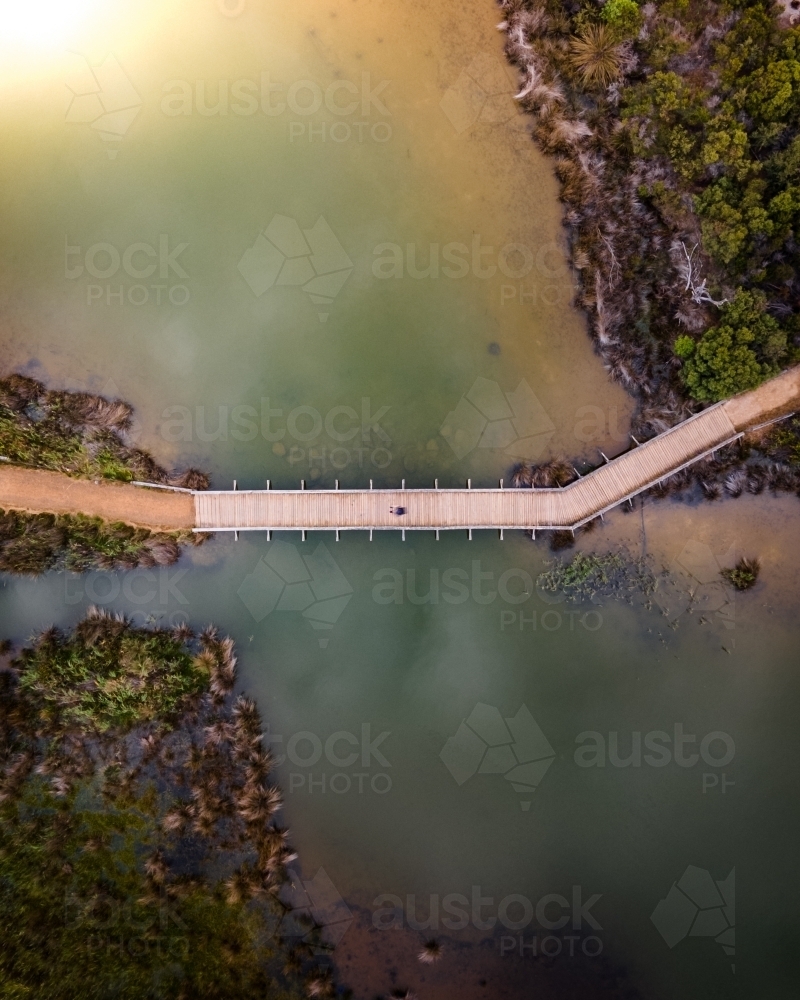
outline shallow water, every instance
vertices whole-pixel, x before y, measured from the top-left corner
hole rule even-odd
[[[610,454],[625,447],[630,400],[607,380],[572,302],[555,180],[515,112],[491,4],[312,3],[281,11],[249,0],[238,17],[203,3],[107,4],[68,44],[95,67],[113,52],[119,63],[87,77],[86,60],[67,67],[54,50],[21,55],[1,72],[3,127],[0,332],[4,361],[60,385],[117,393],[137,405],[137,439],[164,462],[197,464],[212,471],[215,485],[377,484],[493,483],[521,456]],[[5,630],[19,640],[46,623],[71,623],[93,602],[168,621],[217,622],[237,640],[243,685],[257,696],[279,756],[287,813],[307,881],[323,869],[344,901],[325,897],[342,977],[360,998],[411,985],[423,996],[607,995],[615,980],[660,998],[790,995],[789,941],[797,923],[788,888],[795,884],[796,635],[791,554],[799,524],[796,500],[746,499],[698,508],[660,504],[613,517],[580,544],[586,550],[621,542],[669,567],[681,587],[655,606],[568,604],[534,588],[548,553],[523,537],[459,536],[310,538],[219,537],[164,571],[5,580],[0,599]],[[684,895],[660,923],[671,949],[650,918],[690,865],[715,935],[734,922],[715,886],[738,868],[743,927],[735,957],[707,935],[677,940],[692,905]],[[717,581],[736,552],[760,555],[764,568],[757,590],[734,599]],[[308,580],[341,604],[335,620],[321,621],[285,588]],[[671,755],[620,766],[636,737],[657,732]],[[583,767],[574,758],[585,733],[601,734],[605,766]],[[443,958],[432,970],[415,959],[420,943],[433,935],[443,943]],[[121,116],[102,121],[90,95],[98,83]],[[64,121],[64,80],[87,99]],[[459,756],[444,749],[468,718],[473,723]],[[676,728],[697,738],[675,763]],[[696,589],[700,609],[689,615],[680,602],[686,588]],[[503,776],[532,758],[545,762],[511,782]]]

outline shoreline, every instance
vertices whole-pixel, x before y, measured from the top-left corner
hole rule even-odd
[[[689,13],[684,26],[676,12],[662,14],[652,4],[638,12],[638,24],[625,28],[604,16],[605,7],[591,12],[540,0],[497,0],[505,19],[496,27],[505,34],[506,59],[520,74],[520,91],[513,97],[531,121],[531,138],[551,162],[559,184],[571,266],[579,287],[574,304],[586,312],[590,337],[611,378],[621,384],[637,402],[631,429],[636,436],[651,436],[702,408],[703,402],[726,398],[756,383],[715,396],[694,395],[686,378],[687,360],[678,343],[705,334],[726,320],[725,308],[746,288],[759,289],[759,279],[736,262],[725,264],[707,247],[709,226],[702,213],[702,194],[729,169],[723,157],[688,180],[680,174],[681,162],[667,154],[652,133],[665,118],[656,97],[641,97],[661,77],[683,81],[691,69],[706,82],[715,78],[718,38],[727,44],[740,19],[724,16],[716,6],[709,10],[705,31],[699,34]],[[797,313],[787,302],[797,272],[761,306],[769,323],[773,315],[784,321],[789,353],[781,367],[796,360]],[[606,78],[580,73],[575,52],[582,39],[585,48],[594,43],[595,68],[607,55]],[[771,44],[776,51],[786,26],[778,18]],[[714,111],[708,110],[709,121],[696,128],[712,130]],[[654,41],[660,32],[668,34],[664,43]],[[720,103],[716,92],[708,107]],[[781,260],[782,247],[772,255]]]

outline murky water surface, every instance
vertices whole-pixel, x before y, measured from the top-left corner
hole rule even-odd
[[[9,54],[0,72],[5,155],[0,164],[2,361],[63,386],[118,394],[137,405],[137,439],[163,461],[211,469],[216,486],[349,485],[495,483],[515,460],[560,453],[592,459],[625,448],[631,401],[607,379],[574,309],[552,165],[537,154],[515,109],[491,3],[310,2],[301,6],[198,0],[104,5],[58,45]],[[422,996],[606,996],[630,986],[658,998],[790,996],[797,873],[795,763],[798,757],[794,552],[799,526],[796,500],[746,499],[701,509],[663,504],[612,517],[580,546],[601,551],[621,543],[671,569],[676,586],[653,602],[572,604],[535,586],[548,551],[521,537],[345,537],[217,538],[168,571],[4,581],[0,599],[5,632],[21,639],[50,621],[69,624],[94,602],[166,621],[217,622],[238,641],[243,679],[268,721],[303,877],[335,939],[341,976],[360,998],[411,986]],[[718,572],[744,552],[762,557],[762,583],[734,599]],[[439,965],[420,965],[416,952],[430,936],[443,943]]]

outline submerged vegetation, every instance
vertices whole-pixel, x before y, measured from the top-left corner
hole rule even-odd
[[[800,28],[791,27],[769,0],[663,0],[641,4],[627,0],[500,0],[508,58],[521,72],[520,106],[534,117],[533,137],[556,161],[574,265],[580,280],[578,303],[588,311],[593,339],[611,374],[638,399],[633,433],[645,437],[662,431],[691,413],[699,402],[718,400],[754,386],[800,358],[800,282],[796,233],[800,215]]]
[[[555,559],[548,563],[548,569],[537,578],[537,587],[544,592],[564,594],[570,602],[589,600],[598,603],[605,598],[630,601],[633,594],[643,595],[647,599],[657,590],[659,578],[645,557],[637,557],[623,549],[603,554],[577,552],[570,560]]]
[[[209,481],[205,474],[193,468],[174,475],[157,464],[147,452],[126,445],[123,435],[131,427],[132,409],[127,403],[88,394],[47,390],[42,383],[19,373],[0,379],[0,454],[7,462],[65,473],[75,477],[127,482],[139,480],[194,489],[206,489]],[[178,559],[182,544],[200,544],[206,536],[187,532],[156,532],[81,515],[34,514],[0,510],[0,571],[35,576],[54,568],[81,572],[93,569],[128,569],[170,564]]]
[[[622,545],[607,553],[579,552],[570,558],[555,558],[546,562],[546,569],[537,577],[536,588],[545,600],[579,603],[588,602],[600,606],[611,600],[657,612],[666,622],[666,628],[673,631],[692,619],[699,626],[716,625],[707,631],[713,633],[719,630],[724,634],[734,627],[734,591],[747,590],[755,584],[760,568],[758,560],[743,558],[733,567],[719,570],[719,562],[709,549],[688,548],[668,567],[657,568],[649,555],[636,555]],[[666,632],[657,628],[659,640],[666,643]]]
[[[721,576],[737,590],[742,591],[747,590],[754,586],[757,581],[760,570],[759,560],[743,557],[737,563],[735,567],[728,569],[722,569]]]
[[[331,979],[317,956],[326,950],[312,921],[294,917],[287,930],[289,907],[281,898],[289,864],[295,856],[276,817],[281,807],[281,791],[269,781],[272,763],[255,703],[245,697],[232,698],[237,666],[232,641],[208,627],[197,640],[186,625],[174,631],[134,628],[128,620],[94,610],[70,634],[51,628],[40,635],[0,675],[0,914],[7,931],[0,955],[0,996],[72,1000],[79,995],[106,998],[293,998],[331,995]]]

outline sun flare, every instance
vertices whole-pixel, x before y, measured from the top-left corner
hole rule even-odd
[[[50,48],[66,44],[92,11],[99,6],[101,0],[0,0],[0,43],[1,47]]]

